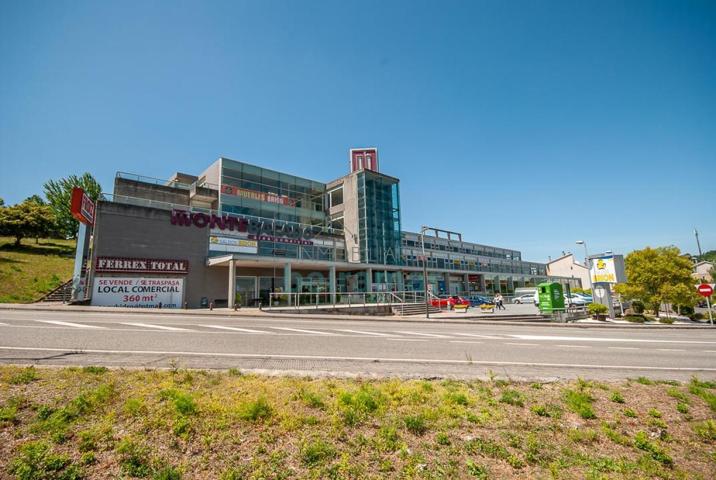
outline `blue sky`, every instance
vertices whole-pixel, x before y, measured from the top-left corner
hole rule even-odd
[[[536,1],[325,1],[169,1],[0,1],[0,197],[10,204],[39,191],[46,180],[89,170],[109,192],[117,169],[166,179],[176,170],[197,173],[221,155],[327,182],[347,172],[347,150],[353,146],[378,145],[382,172],[401,178],[403,229],[414,229],[425,224],[462,232],[468,240],[522,250],[526,259],[541,261],[567,250],[583,252],[573,241],[586,238],[590,249],[623,252],[647,246],[674,245],[694,253],[693,227],[698,225],[704,249],[716,249],[716,214],[713,209],[716,150],[716,2],[710,1]]]

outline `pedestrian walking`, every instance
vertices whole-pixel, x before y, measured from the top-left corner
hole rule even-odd
[[[505,310],[506,308],[504,307],[503,300],[501,293],[497,293],[495,297],[495,304],[497,309],[500,310]]]

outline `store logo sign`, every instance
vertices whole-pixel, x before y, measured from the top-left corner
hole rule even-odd
[[[199,212],[190,212],[174,209],[171,214],[171,224],[181,226],[203,228],[208,227],[212,229],[246,232],[250,239],[289,243],[312,244],[311,240],[319,233],[316,228],[308,226],[303,227],[297,224],[272,220],[263,220],[232,215],[223,215],[207,214]]]

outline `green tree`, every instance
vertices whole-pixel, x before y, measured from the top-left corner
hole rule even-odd
[[[666,285],[661,289],[664,301],[670,304],[676,308],[678,313],[681,314],[681,307],[694,307],[699,299],[698,295],[692,281],[692,285],[688,285],[682,283],[674,285]]]
[[[19,246],[22,239],[27,237],[36,239],[47,236],[52,231],[55,222],[55,218],[51,209],[48,205],[39,203],[32,197],[19,204],[7,207],[0,207],[0,233],[4,235],[15,237],[15,246]]]
[[[56,217],[56,227],[61,236],[76,238],[78,227],[78,221],[71,215],[70,210],[71,194],[73,187],[82,187],[94,202],[102,198],[101,187],[94,177],[89,173],[85,173],[80,176],[73,175],[56,181],[52,180],[45,183],[43,189],[46,197]]]
[[[0,207],[4,206],[5,204],[4,199],[0,197]]]
[[[693,267],[692,263],[688,258],[681,256],[679,248],[673,247],[646,248],[632,252],[625,259],[627,282],[616,286],[616,291],[627,299],[640,300],[658,316],[661,304],[665,302],[684,302],[688,303],[683,286],[693,289],[693,280],[691,276]]]

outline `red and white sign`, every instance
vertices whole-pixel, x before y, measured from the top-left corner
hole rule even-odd
[[[350,150],[350,156],[351,172],[359,171],[364,169],[378,172],[378,153],[377,148],[359,148]]]
[[[95,264],[95,272],[101,272],[130,273],[173,273],[184,274],[188,273],[189,265],[188,260],[168,259],[155,259],[135,258],[113,257],[97,257]]]
[[[701,284],[697,286],[697,290],[699,294],[700,295],[704,297],[709,297],[713,294],[714,290],[713,286],[710,284]]]
[[[95,204],[82,188],[78,187],[73,187],[71,198],[70,210],[73,217],[79,221],[88,225],[92,225],[94,223],[95,209]]]

